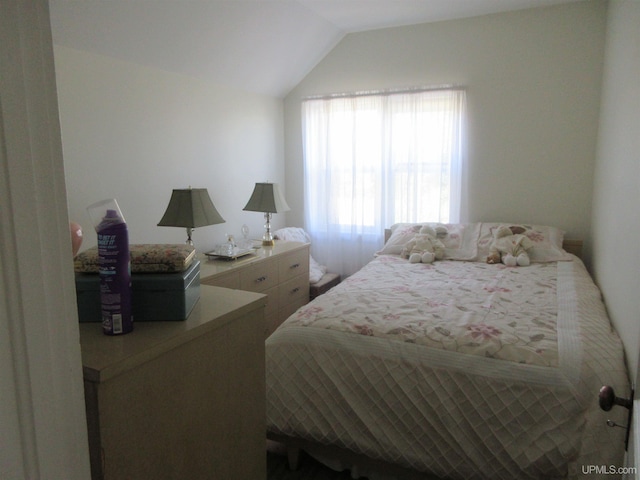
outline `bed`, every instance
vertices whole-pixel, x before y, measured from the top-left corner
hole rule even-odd
[[[624,425],[625,411],[602,412],[597,404],[599,387],[612,384],[618,395],[626,395],[630,390],[621,341],[612,329],[599,293],[580,259],[563,248],[563,231],[549,226],[523,225],[535,248],[529,251],[532,263],[525,268],[486,264],[493,232],[499,223],[444,224],[445,259],[432,264],[410,263],[400,256],[403,245],[419,230],[420,224],[394,224],[388,240],[369,265],[297,311],[266,341],[267,437],[286,444],[294,468],[300,447],[337,470],[350,469],[353,478],[366,478],[537,479],[594,477],[592,466],[623,466],[625,429],[607,427],[607,419]]]

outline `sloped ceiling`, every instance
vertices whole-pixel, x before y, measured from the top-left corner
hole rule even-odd
[[[348,33],[374,29],[467,17],[582,0],[49,0],[54,44],[110,56],[144,65],[202,78],[218,83],[261,94],[283,97]]]

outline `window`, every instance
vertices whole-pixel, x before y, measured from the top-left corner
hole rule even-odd
[[[375,244],[379,247],[383,230],[394,223],[428,221],[455,222],[459,221],[461,186],[461,149],[465,92],[459,89],[428,90],[339,96],[304,100],[302,106],[305,177],[306,227],[314,238],[321,237],[325,243],[339,237],[344,243]]]

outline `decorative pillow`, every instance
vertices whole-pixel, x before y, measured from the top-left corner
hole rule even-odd
[[[564,236],[564,232],[556,227],[504,222],[506,223],[482,223],[480,231],[480,236],[478,240],[478,261],[486,261],[493,238],[493,233],[494,229],[501,225],[520,225],[527,230],[523,233],[533,242],[534,247],[528,252],[531,262],[542,263],[558,261],[570,261],[572,258],[562,247]]]
[[[391,236],[380,251],[376,252],[376,255],[400,255],[405,244],[415,236],[423,225],[429,225],[434,228],[443,227],[448,231],[445,235],[438,235],[438,239],[445,245],[445,259],[450,260],[464,260],[469,261],[474,260],[477,256],[477,245],[480,229],[480,223],[464,224],[420,223],[398,223],[390,227],[391,232]]]
[[[131,273],[162,273],[181,272],[187,269],[191,264],[196,255],[196,251],[193,246],[185,244],[130,244],[129,247],[131,259]],[[99,273],[99,267],[98,248],[96,246],[78,254],[74,261],[74,271],[84,273]]]
[[[400,255],[405,244],[413,238],[424,224],[406,223],[398,223],[390,226],[391,236],[384,245],[382,249],[375,253],[377,255]]]

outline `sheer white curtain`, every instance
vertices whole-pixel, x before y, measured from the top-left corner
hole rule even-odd
[[[305,189],[305,227],[312,236],[314,253],[330,270],[347,276],[361,268],[382,245],[384,228],[399,222],[459,222],[462,160],[462,131],[466,93],[458,88],[433,90],[344,96],[304,100],[302,106]]]

